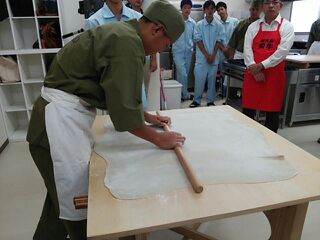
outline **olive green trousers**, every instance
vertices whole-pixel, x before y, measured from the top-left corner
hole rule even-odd
[[[54,178],[53,165],[52,158],[51,160],[50,150],[41,146],[29,144],[30,152],[35,163],[44,181],[45,185],[47,189],[47,193],[42,212],[40,219],[33,238],[35,240],[65,240],[69,234],[70,240],[82,240],[86,239],[86,220],[78,221],[70,221],[64,220],[59,218],[59,209],[58,200]]]

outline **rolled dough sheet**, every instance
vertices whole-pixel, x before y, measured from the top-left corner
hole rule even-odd
[[[278,155],[266,141],[263,135],[257,130],[236,120],[231,114],[219,112],[199,112],[177,113],[173,114],[165,113],[173,119],[171,129],[183,133],[187,139],[183,146],[183,150],[189,162],[202,184],[241,183],[255,183],[279,181],[291,178],[297,174],[296,170],[285,160],[278,160],[271,157]],[[95,151],[108,162],[105,180],[105,184],[116,198],[123,199],[134,199],[146,197],[152,195],[170,192],[180,188],[191,187],[174,152],[170,150],[162,150],[150,143],[127,132],[116,132],[110,121],[107,125],[108,131],[95,145]]]

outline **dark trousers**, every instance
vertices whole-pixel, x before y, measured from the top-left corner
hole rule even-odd
[[[83,240],[87,239],[86,234],[86,220],[78,221],[71,221],[63,220],[59,218],[59,209],[58,200],[54,178],[53,164],[49,150],[43,147],[34,145],[29,145],[30,152],[35,163],[44,181],[45,185],[47,189],[47,193],[42,212],[37,228],[33,237],[34,240],[66,240],[67,235],[69,235],[71,240]]]
[[[280,112],[266,112],[266,116],[265,127],[266,127],[272,131],[276,133],[279,127],[279,118]],[[256,111],[257,110],[252,109],[248,109],[244,108],[242,113],[249,117],[253,119],[255,119],[254,118]]]

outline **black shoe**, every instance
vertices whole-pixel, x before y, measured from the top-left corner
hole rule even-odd
[[[209,102],[208,101],[207,106],[215,106],[214,102]]]
[[[195,108],[200,106],[200,104],[194,101],[188,106],[191,108]]]
[[[194,99],[194,95],[190,95],[189,97],[184,99],[185,98],[181,98],[181,102],[183,102],[189,100],[193,100]]]

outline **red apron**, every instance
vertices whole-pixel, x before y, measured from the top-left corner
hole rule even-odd
[[[285,61],[283,61],[274,67],[262,70],[266,77],[266,81],[262,82],[257,82],[247,69],[246,71],[243,86],[243,97],[242,104],[243,108],[253,109],[265,111],[270,112],[280,112],[282,107],[285,91],[286,82],[285,65]],[[262,31],[262,22],[260,25],[259,32],[253,40],[253,53],[254,59],[256,63],[260,63],[272,55],[276,51],[281,40],[281,36],[279,30],[282,24],[283,18],[276,31]]]

